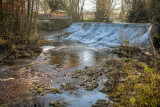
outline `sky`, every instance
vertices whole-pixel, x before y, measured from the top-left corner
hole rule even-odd
[[[94,0],[85,0],[84,8],[85,10],[92,11],[93,10],[95,6],[93,5],[95,5],[92,1]]]
[[[95,8],[94,4],[95,5],[92,1],[97,1],[95,0],[85,0],[84,9],[89,11],[93,11]],[[121,4],[121,0],[116,0],[116,8],[119,8]]]

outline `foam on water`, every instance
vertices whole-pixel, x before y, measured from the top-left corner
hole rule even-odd
[[[68,28],[67,28],[66,32],[71,32],[73,33],[64,39],[75,40],[77,40],[83,43],[89,44],[87,45],[90,46],[98,48],[106,48],[117,47],[123,44],[125,44],[125,41],[129,41],[131,46],[139,46],[143,48],[151,47],[150,46],[150,40],[149,36],[152,28],[151,24],[137,24],[129,23],[121,24],[115,23],[117,24],[99,23],[74,23]]]
[[[53,46],[43,46],[42,49],[43,47],[43,52],[46,52],[51,49],[56,48]]]

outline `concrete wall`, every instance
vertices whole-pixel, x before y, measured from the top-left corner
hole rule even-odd
[[[43,30],[47,31],[51,30],[60,29],[68,26],[73,22],[71,20],[63,19],[54,19],[52,20],[38,20],[37,22],[37,26],[39,30]]]
[[[153,45],[156,47],[154,48],[158,48],[156,49],[160,48],[160,25],[158,24],[154,24],[151,31],[151,36],[153,43]],[[159,38],[156,38],[155,35],[157,35],[158,33]]]

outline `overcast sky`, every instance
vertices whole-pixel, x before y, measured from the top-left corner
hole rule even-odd
[[[85,9],[89,11],[92,11],[93,10],[95,6],[94,7],[95,4],[91,1],[96,1],[94,0],[85,0],[84,10]]]
[[[92,2],[97,0],[85,0],[85,2],[84,9],[89,11],[93,11],[94,8],[95,10],[95,3]],[[120,5],[121,1],[122,0],[115,0],[117,1],[116,4],[116,8],[120,7],[121,3]]]

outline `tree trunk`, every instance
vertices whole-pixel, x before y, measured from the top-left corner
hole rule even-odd
[[[30,12],[31,14],[30,10],[31,6],[31,2],[32,1],[28,0],[28,7],[27,18],[28,16],[27,21],[27,33],[30,37],[30,30],[29,32],[30,26],[30,19],[31,15]]]
[[[83,19],[83,11],[85,0],[83,0],[82,3],[82,5],[80,13],[80,19]]]
[[[0,0],[0,21],[1,23],[3,19],[3,15],[2,6],[2,0]]]

